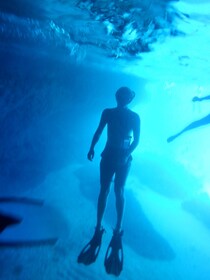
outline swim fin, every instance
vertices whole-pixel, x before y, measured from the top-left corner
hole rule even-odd
[[[105,230],[103,228],[101,229],[96,229],[94,234],[92,238],[88,244],[83,248],[78,257],[77,261],[78,263],[82,263],[86,265],[89,265],[95,262],[100,250],[101,246],[102,236]]]
[[[21,219],[18,218],[13,216],[7,215],[0,213],[0,233],[2,232],[9,226],[17,224],[21,222]]]
[[[119,232],[114,231],[113,236],[107,249],[107,251],[105,257],[104,263],[106,271],[108,274],[112,274],[116,276],[119,276],[123,268],[123,254],[122,239],[123,231]]]

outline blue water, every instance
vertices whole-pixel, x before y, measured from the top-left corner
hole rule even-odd
[[[195,103],[191,101],[194,96],[204,96],[209,94],[209,84],[199,76],[200,80],[194,80],[194,71],[190,80],[190,67],[186,68],[188,72],[185,81],[179,77],[179,67],[173,80],[167,74],[171,69],[162,68],[151,76],[143,71],[129,71],[138,63],[134,60],[118,60],[105,57],[98,51],[88,50],[77,44],[71,45],[67,30],[54,24],[45,14],[33,9],[29,4],[22,14],[13,8],[2,4],[0,19],[0,62],[0,133],[1,137],[0,154],[0,196],[25,196],[42,199],[62,215],[69,233],[60,238],[56,245],[48,246],[0,248],[0,279],[42,280],[79,279],[112,279],[104,272],[103,259],[115,222],[115,209],[113,192],[111,193],[104,221],[104,225],[107,231],[99,257],[96,263],[89,267],[78,265],[76,259],[79,252],[92,235],[95,226],[96,204],[99,188],[99,168],[100,154],[105,142],[106,132],[96,147],[96,156],[93,163],[87,161],[86,156],[92,136],[98,124],[101,112],[105,108],[115,106],[115,92],[122,84],[131,87],[136,93],[136,97],[130,107],[141,116],[141,132],[140,143],[133,155],[132,169],[126,187],[126,208],[124,220],[124,248],[125,260],[124,269],[119,279],[134,280],[138,279],[151,280],[174,279],[205,280],[209,279],[210,239],[210,207],[209,142],[210,132],[208,124],[185,133],[170,144],[166,141],[169,136],[178,132],[190,123],[209,114],[210,106],[209,101]],[[167,57],[163,57],[163,63],[167,66]]]

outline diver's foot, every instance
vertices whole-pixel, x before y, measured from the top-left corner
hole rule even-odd
[[[100,246],[101,244],[103,234],[105,231],[106,230],[102,227],[98,228],[97,229],[96,227],[95,232],[92,239],[91,239],[90,243],[96,246]]]
[[[116,276],[119,276],[123,268],[123,254],[122,239],[123,231],[115,230],[114,232],[106,253],[104,263],[106,271],[108,274],[112,274]]]
[[[79,255],[77,259],[78,263],[82,263],[86,265],[89,265],[95,262],[97,258],[101,247],[102,237],[104,232],[105,232],[104,228],[96,229],[95,232],[92,238],[88,244],[83,248]]]
[[[168,144],[169,143],[173,141],[176,137],[177,136],[172,136],[168,138],[167,139]]]
[[[8,226],[11,226],[17,224],[21,222],[21,219],[19,219],[15,217],[7,215],[0,213],[0,233],[4,231]]]

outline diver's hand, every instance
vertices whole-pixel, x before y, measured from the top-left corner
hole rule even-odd
[[[197,96],[196,96],[194,97],[193,97],[192,101],[195,102],[203,100]]]
[[[92,161],[94,157],[94,153],[95,154],[93,149],[90,149],[87,156],[88,160]]]

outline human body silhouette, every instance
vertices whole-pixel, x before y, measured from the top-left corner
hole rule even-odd
[[[182,130],[176,134],[171,136],[167,139],[168,144],[184,133],[190,130],[206,125],[210,123],[210,114],[208,114],[208,115],[198,120],[191,123]],[[201,98],[196,96],[191,100],[194,102],[202,101],[205,100],[210,100],[210,95],[206,96]]]
[[[98,141],[105,127],[107,126],[107,141],[104,149],[101,155],[100,170],[100,191],[98,199],[97,212],[97,219],[95,233],[87,248],[80,254],[78,261],[87,264],[89,264],[96,259],[100,246],[101,239],[103,232],[102,221],[104,214],[111,183],[114,176],[114,188],[116,200],[116,207],[117,219],[113,238],[110,244],[110,249],[117,255],[119,250],[122,250],[121,238],[122,234],[122,224],[124,209],[124,188],[131,164],[132,159],[131,155],[139,143],[140,133],[140,119],[138,115],[126,107],[133,99],[135,95],[133,91],[126,87],[120,87],[116,93],[117,108],[105,109],[102,113],[98,127],[95,131],[87,157],[91,162],[94,157],[94,148]],[[119,267],[117,267],[115,257],[118,258],[118,256],[113,257],[115,259],[115,263],[112,268],[112,255],[111,257],[107,255],[107,266],[105,260],[105,265],[107,272],[118,276],[122,268],[122,261],[119,260]],[[95,251],[98,250],[97,253],[93,254],[93,249],[95,243]],[[91,262],[91,253],[93,255],[93,259]]]
[[[96,229],[100,229],[102,220],[106,205],[107,198],[110,190],[110,185],[114,174],[115,176],[114,188],[116,197],[117,222],[116,225],[115,230],[120,231],[121,229],[124,207],[124,187],[130,167],[131,161],[132,159],[131,154],[137,146],[139,142],[140,130],[140,120],[138,115],[127,108],[128,103],[130,103],[134,97],[132,92],[127,87],[122,87],[116,92],[117,108],[107,109],[103,111],[99,125],[94,135],[88,155],[88,159],[92,160],[94,156],[94,148],[99,139],[104,128],[107,124],[107,140],[105,148],[101,154],[100,173],[100,181],[101,187],[98,201]],[[133,140],[131,144],[132,135],[133,133]]]

